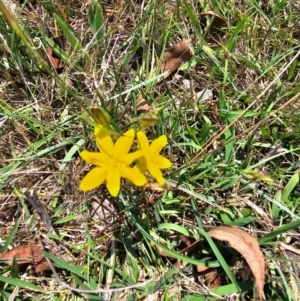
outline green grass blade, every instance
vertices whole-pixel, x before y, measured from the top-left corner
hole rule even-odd
[[[279,227],[275,230],[267,234],[259,239],[258,240],[261,245],[270,240],[278,236],[287,232],[298,228],[299,226],[300,228],[300,217],[298,220],[294,221],[280,227]]]
[[[20,216],[12,229],[3,246],[0,251],[1,253],[7,251],[7,250],[9,246],[12,242],[18,230],[20,224],[22,220],[22,217]]]
[[[235,277],[229,267],[224,258],[215,244],[210,236],[202,229],[198,227],[198,231],[202,234],[209,244],[217,258],[220,264],[226,273],[226,274],[231,281],[234,286],[235,286],[236,292],[240,292],[241,291],[237,281]]]
[[[35,291],[41,292],[42,293],[47,294],[47,292],[45,290],[38,286],[23,280],[14,278],[5,277],[1,275],[0,276],[0,281],[5,282],[3,283],[11,284],[11,285],[25,289],[29,289]]]
[[[82,47],[79,41],[75,36],[70,27],[66,23],[58,14],[54,13],[53,16],[54,18],[57,22],[65,35],[69,41],[74,51],[78,50],[82,50]]]
[[[299,182],[299,171],[297,171],[290,179],[285,187],[281,198],[282,202],[286,202],[290,196],[290,195],[295,188]]]
[[[90,5],[88,10],[89,14],[89,21],[91,28],[93,32],[96,36],[95,37],[97,44],[104,42],[105,35],[104,26],[104,20],[102,8],[101,4],[98,3],[94,5]]]

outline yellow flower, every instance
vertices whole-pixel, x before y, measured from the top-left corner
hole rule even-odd
[[[101,139],[107,137],[105,136],[109,136],[109,132],[107,131],[106,131],[105,127],[101,126],[103,125],[98,124],[96,126],[95,124],[94,131],[94,135],[96,138],[97,140],[97,138]]]
[[[151,175],[156,179],[159,184],[163,185],[165,181],[162,175],[161,169],[171,168],[172,164],[168,159],[163,156],[159,154],[163,147],[165,147],[167,143],[167,139],[166,135],[163,135],[154,140],[150,146],[149,142],[144,132],[140,131],[137,134],[138,146],[139,150],[143,152],[143,157],[139,158],[139,162],[137,165],[138,168],[143,174],[147,169]]]
[[[137,151],[132,153],[128,153],[133,143],[135,133],[133,129],[131,129],[118,138],[115,144],[113,142],[111,136],[106,136],[101,138],[96,137],[97,144],[100,152],[90,152],[84,149],[80,154],[81,158],[88,163],[96,165],[98,167],[93,168],[83,179],[80,184],[80,189],[84,191],[88,191],[96,188],[106,181],[106,186],[110,194],[115,197],[119,194],[121,177],[130,181],[137,186],[141,186],[145,185],[147,181],[145,176],[137,169],[129,167],[132,163],[143,155],[142,151]]]

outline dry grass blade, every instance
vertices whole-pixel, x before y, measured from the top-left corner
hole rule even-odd
[[[183,63],[189,60],[192,56],[192,51],[190,46],[191,42],[190,38],[189,40],[183,40],[166,50],[163,57],[162,68],[162,72],[168,72],[166,76],[164,77],[167,77],[172,73],[178,69]]]
[[[238,228],[234,227],[224,226],[220,226],[209,231],[208,233],[211,237],[219,240],[228,242],[230,246],[239,252],[244,257],[250,268],[255,278],[260,298],[260,301],[264,300],[263,299],[263,291],[265,280],[265,262],[263,254],[260,249],[257,240],[246,232]]]

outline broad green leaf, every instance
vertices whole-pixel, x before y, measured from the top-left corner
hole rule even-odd
[[[296,186],[299,182],[299,171],[297,171],[290,179],[285,188],[284,189],[281,199],[284,202],[286,202],[288,199],[291,193]]]

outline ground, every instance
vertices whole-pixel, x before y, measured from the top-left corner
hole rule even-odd
[[[261,298],[262,289],[266,300],[299,300],[300,247],[299,124],[300,74],[300,5],[295,1],[274,0],[264,1],[195,1],[120,0],[110,1],[19,1],[0,1],[0,126],[0,239],[1,255],[0,296],[4,300],[254,300]],[[160,185],[147,172],[148,185],[139,188],[124,179],[121,183],[121,192],[116,198],[110,195],[105,185],[86,192],[79,190],[81,181],[93,167],[80,157],[81,150],[98,151],[93,129],[97,123],[109,121],[103,126],[115,141],[132,127],[137,131],[144,125],[148,126],[144,131],[150,143],[165,134],[168,142],[160,154],[172,161],[172,167],[162,171],[167,183]],[[232,239],[224,226],[241,228],[245,236],[235,233]],[[91,108],[100,108],[100,120],[94,117]],[[261,253],[265,261],[255,269],[252,262],[259,261]],[[220,238],[213,236],[213,229],[222,230]],[[109,289],[105,292],[84,292],[84,290]],[[110,290],[118,287],[128,287],[116,292]],[[61,281],[65,281],[70,287],[64,287]],[[136,139],[132,151],[137,150]],[[127,288],[137,283],[138,288]],[[178,50],[179,57],[172,57]]]

